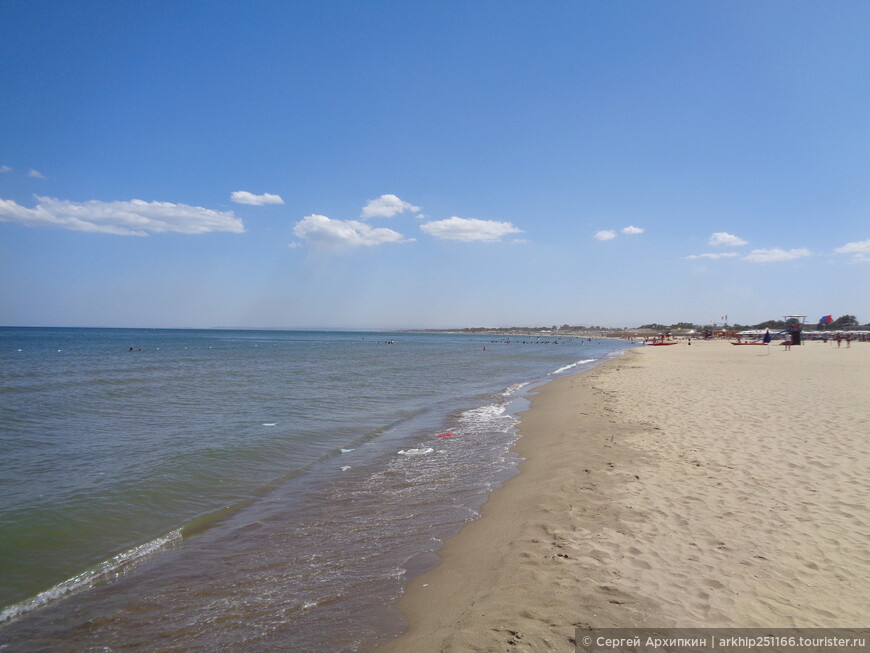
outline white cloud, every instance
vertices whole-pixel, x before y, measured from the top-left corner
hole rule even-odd
[[[493,242],[509,234],[522,233],[522,231],[510,223],[497,221],[454,217],[443,220],[428,222],[420,226],[421,230],[433,237],[448,240],[456,240],[468,242],[473,241],[482,241]]]
[[[6,165],[2,165],[4,166],[0,166],[0,173],[9,173],[14,172],[12,168]]]
[[[861,255],[870,255],[870,239],[867,240],[851,242],[834,250],[838,253]]]
[[[36,196],[37,204],[33,209],[22,206],[11,200],[0,199],[0,221],[18,222],[30,226],[46,226],[79,231],[130,236],[146,236],[150,233],[169,233],[198,234],[217,231],[240,233],[244,232],[243,222],[231,212],[220,212],[200,207],[164,202],[147,202],[136,199],[128,201],[105,202],[93,200],[82,203]]]
[[[635,235],[644,233],[645,229],[634,226],[627,226],[621,230],[623,234],[631,235]]]
[[[810,250],[803,248],[798,249],[784,250],[780,248],[770,248],[768,249],[759,249],[753,250],[746,256],[742,259],[747,261],[764,263],[769,262],[783,262],[811,256]]]
[[[708,242],[711,246],[742,246],[747,244],[748,242],[739,237],[725,232],[717,232],[712,234]]]
[[[696,255],[690,255],[685,258],[690,260],[701,259],[713,259],[730,258],[739,256],[738,252],[727,252],[723,253],[704,253]]]
[[[398,214],[408,211],[416,213],[422,209],[402,200],[394,194],[384,194],[378,198],[370,201],[363,207],[361,215],[362,219],[375,218],[390,218]]]
[[[867,240],[851,242],[841,247],[835,249],[835,252],[843,254],[852,254],[852,261],[860,263],[870,262],[870,239]]]
[[[608,241],[616,238],[617,236],[616,232],[612,230],[601,230],[595,233],[594,238],[595,238],[601,241]]]
[[[306,241],[315,246],[336,249],[361,246],[372,246],[387,243],[394,243],[411,242],[401,234],[393,230],[385,228],[373,228],[369,225],[355,220],[347,221],[329,218],[322,215],[313,214],[305,217],[294,226],[294,233],[297,237]]]
[[[276,194],[265,193],[261,195],[256,195],[246,191],[234,191],[230,197],[231,201],[242,204],[258,206],[270,204],[276,204],[280,205],[284,204],[283,198]]]
[[[43,174],[38,171],[34,169],[31,169],[28,174],[28,177],[42,179],[46,179],[46,178]]]

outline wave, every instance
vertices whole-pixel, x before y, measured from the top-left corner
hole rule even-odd
[[[549,376],[553,376],[567,371],[576,368],[577,366],[593,362],[597,359],[583,359],[571,364],[567,365],[549,373]]]
[[[517,393],[518,391],[527,386],[532,382],[523,382],[514,384],[505,389],[502,393],[502,396],[507,397],[511,396]]]
[[[507,433],[519,420],[507,412],[506,405],[500,404],[491,404],[463,411],[458,417],[461,425],[460,430],[464,433],[483,433],[498,432]]]
[[[129,549],[46,590],[29,599],[9,606],[0,612],[0,625],[10,621],[33,610],[82,590],[89,589],[103,582],[115,580],[143,562],[155,553],[178,544],[183,538],[181,529],[176,529],[163,536]]]

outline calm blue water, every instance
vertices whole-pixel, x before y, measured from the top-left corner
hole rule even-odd
[[[0,330],[0,611],[0,644],[26,642],[42,651],[99,646],[134,649],[158,641],[169,649],[300,650],[364,650],[402,629],[391,606],[409,575],[432,565],[441,542],[476,514],[487,494],[514,471],[515,412],[525,406],[524,393],[552,376],[586,369],[627,346],[618,341],[563,339],[546,345],[528,337],[493,343],[494,337],[444,334],[5,328]]]

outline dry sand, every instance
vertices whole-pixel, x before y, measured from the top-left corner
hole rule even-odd
[[[484,507],[482,518],[465,526],[441,551],[443,563],[414,581],[399,606],[411,623],[409,632],[384,647],[382,651],[573,651],[574,627],[867,627],[870,614],[870,473],[870,343],[853,343],[851,348],[813,342],[784,351],[782,345],[731,347],[726,341],[639,349],[590,372],[550,382],[533,400],[520,425],[521,473],[496,491]]]

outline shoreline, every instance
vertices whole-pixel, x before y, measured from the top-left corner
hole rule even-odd
[[[3,339],[4,349],[13,351],[10,381],[25,379],[15,396],[29,404],[58,407],[19,422],[10,433],[21,456],[8,459],[23,473],[9,475],[9,536],[2,561],[5,599],[0,612],[0,649],[26,642],[45,651],[131,645],[157,640],[190,649],[280,650],[290,644],[298,650],[368,650],[400,633],[404,623],[394,607],[410,575],[438,562],[433,551],[477,514],[490,492],[516,472],[516,412],[526,407],[529,388],[614,353],[620,342],[572,343],[555,348],[494,346],[481,354],[481,338],[406,335],[388,350],[361,335],[185,332],[146,334],[144,356],[129,354],[129,331],[65,330],[59,335],[23,329]],[[124,465],[115,465],[117,433],[123,433]],[[43,491],[38,497],[27,490],[35,477]],[[110,401],[99,388],[117,387]],[[57,530],[57,537],[45,539],[45,527]]]
[[[867,419],[863,410],[870,381],[870,346],[859,343],[848,349],[811,342],[786,352],[781,348],[732,347],[725,341],[696,341],[690,346],[635,349],[592,370],[554,380],[539,389],[521,418],[516,452],[524,458],[518,473],[490,496],[479,519],[468,524],[439,551],[441,564],[411,581],[398,606],[411,625],[405,634],[377,649],[381,652],[479,650],[572,651],[575,627],[862,627],[870,608],[870,564],[865,551],[870,532]]]

